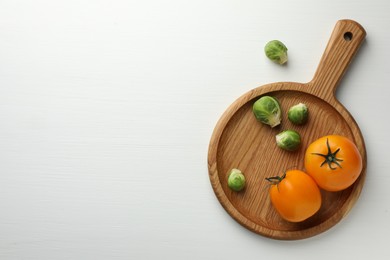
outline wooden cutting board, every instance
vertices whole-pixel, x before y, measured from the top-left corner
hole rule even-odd
[[[241,96],[232,104],[228,108],[219,120],[214,130],[210,141],[208,155],[208,163],[209,175],[212,187],[219,201],[226,211],[239,223],[250,230],[264,236],[276,239],[290,240],[307,238],[325,231],[332,227],[347,215],[360,195],[365,180],[367,160],[364,139],[357,124],[351,115],[335,97],[335,91],[341,78],[358,50],[366,35],[364,28],[356,22],[351,20],[341,20],[337,22],[313,79],[309,83],[282,82],[267,84],[254,89]],[[304,170],[304,155],[306,147],[317,138],[330,134],[336,134],[346,136],[355,142],[363,159],[363,170],[358,180],[348,189],[338,192],[330,192],[322,191],[323,202],[320,210],[312,217],[300,223],[291,223],[284,220],[277,214],[270,201],[268,192],[269,184],[264,178],[279,175],[288,169],[295,168]],[[282,110],[282,123],[278,127],[272,128],[257,121],[252,113],[252,104],[263,95],[275,96],[280,102]],[[275,135],[286,129],[294,129],[301,134],[302,144],[299,150],[294,152],[287,152],[277,147],[275,141]],[[305,103],[309,110],[309,118],[307,123],[301,127],[291,124],[287,118],[287,112],[289,107],[300,102]],[[247,180],[246,188],[240,192],[232,192],[227,185],[227,175],[232,168],[238,168],[244,172]]]

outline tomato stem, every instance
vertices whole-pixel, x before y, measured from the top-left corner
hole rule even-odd
[[[266,180],[270,182],[271,185],[276,185],[280,183],[286,176],[286,175],[285,171],[284,174],[281,176],[277,176],[269,177],[265,178]]]
[[[336,170],[337,167],[332,167],[332,163],[336,164],[339,168],[343,168],[342,167],[339,162],[342,162],[343,160],[336,157],[338,152],[340,151],[340,148],[336,149],[336,151],[332,153],[329,143],[328,137],[326,142],[327,146],[328,152],[327,154],[313,153],[311,154],[321,156],[325,158],[325,160],[321,163],[320,167],[322,167],[326,162],[331,170]]]

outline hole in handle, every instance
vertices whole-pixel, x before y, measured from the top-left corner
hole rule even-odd
[[[347,41],[351,41],[353,36],[354,35],[350,32],[346,32],[344,35],[344,39]]]

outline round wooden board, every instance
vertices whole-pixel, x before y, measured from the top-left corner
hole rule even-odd
[[[365,32],[359,24],[349,20],[343,20],[338,22],[315,75],[312,81],[306,84],[290,82],[274,83],[262,86],[252,90],[240,97],[227,109],[218,122],[211,137],[208,156],[209,177],[216,196],[224,208],[235,220],[250,230],[267,237],[286,240],[301,239],[316,235],[330,228],[340,221],[350,210],[358,198],[364,183],[366,166],[366,152],[363,138],[358,126],[352,116],[333,96],[338,83],[348,65],[364,38]],[[336,134],[346,136],[355,142],[363,159],[363,170],[358,180],[348,189],[338,192],[331,192],[321,191],[323,201],[320,210],[312,217],[302,222],[294,223],[283,220],[273,207],[268,196],[269,183],[264,178],[283,174],[286,170],[294,168],[304,170],[304,155],[306,147],[317,138],[330,134]],[[263,95],[269,95],[278,99],[282,109],[282,123],[278,127],[272,128],[257,121],[252,112],[253,103]],[[302,142],[299,150],[290,153],[276,146],[275,135],[286,129],[294,129],[301,134]],[[304,126],[293,125],[287,118],[288,108],[299,103],[305,103],[309,110],[309,120]],[[238,168],[245,174],[247,182],[245,189],[240,192],[231,191],[227,185],[227,175],[232,168]],[[352,32],[354,41],[345,42],[341,38],[345,31]],[[335,57],[343,59],[340,63]]]

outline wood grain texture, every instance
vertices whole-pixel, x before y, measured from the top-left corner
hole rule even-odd
[[[227,212],[237,221],[250,230],[270,238],[291,240],[307,238],[328,230],[346,216],[360,195],[364,182],[367,162],[364,140],[359,127],[351,115],[335,97],[335,91],[342,77],[364,39],[366,34],[362,26],[352,20],[341,20],[337,22],[313,79],[307,83],[285,82],[267,84],[252,90],[241,96],[227,109],[218,122],[211,137],[208,154],[209,177],[216,196]],[[304,169],[303,161],[305,149],[311,142],[320,137],[329,134],[337,134],[347,136],[355,142],[363,158],[363,169],[360,177],[352,187],[340,192],[328,192],[322,191],[323,203],[319,212],[304,222],[298,223],[291,223],[283,220],[273,208],[268,197],[268,184],[263,178],[282,174],[284,170],[293,168]],[[282,122],[280,126],[272,129],[268,126],[258,122],[253,115],[252,108],[253,103],[262,95],[270,95],[275,97],[280,101],[282,110]],[[295,152],[287,152],[277,147],[275,141],[275,135],[284,129],[295,129],[301,133],[302,144],[299,150]],[[306,103],[309,110],[309,121],[303,126],[295,126],[288,121],[286,112],[289,107],[300,102]],[[227,185],[227,175],[231,168],[239,168],[244,172],[247,179],[247,185],[243,192],[232,192]]]

